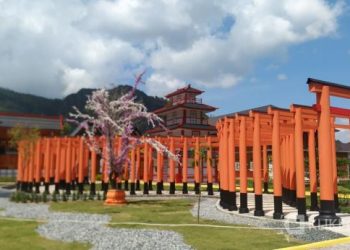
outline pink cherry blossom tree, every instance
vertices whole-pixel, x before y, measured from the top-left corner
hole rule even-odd
[[[136,97],[135,92],[139,84],[142,83],[143,72],[136,77],[133,88],[127,93],[123,95],[117,100],[111,100],[109,93],[106,89],[99,89],[95,91],[88,98],[85,108],[92,115],[83,113],[73,106],[75,113],[70,113],[70,115],[85,131],[84,137],[86,142],[90,148],[101,155],[106,163],[111,182],[117,177],[121,177],[123,171],[123,167],[125,163],[129,164],[129,152],[136,147],[141,144],[147,143],[153,147],[156,151],[166,154],[175,161],[179,161],[178,156],[168,150],[166,146],[154,139],[149,137],[137,137],[133,136],[135,120],[144,119],[153,127],[158,124],[162,126],[162,119],[154,113],[148,112],[146,107],[143,104],[135,102]],[[121,137],[120,153],[116,154],[114,141],[118,136]],[[102,137],[105,141],[105,154],[101,148],[100,139],[98,135],[102,135]]]

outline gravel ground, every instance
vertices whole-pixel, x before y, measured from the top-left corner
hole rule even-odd
[[[269,218],[264,217],[260,218],[256,217],[229,213],[224,212],[219,210],[216,205],[219,199],[212,199],[204,198],[201,200],[200,211],[200,217],[208,219],[232,224],[247,225],[255,227],[264,228],[274,228],[278,231],[294,238],[308,242],[313,242],[339,238],[345,236],[320,228],[312,228],[300,226],[301,224],[297,223],[289,222],[285,220],[281,221],[277,221]],[[193,216],[197,216],[198,207],[196,203],[191,212]]]
[[[0,212],[2,216],[43,220],[49,221],[39,226],[37,232],[42,236],[50,239],[59,240],[67,242],[72,242],[74,241],[88,243],[92,244],[92,249],[175,249],[191,249],[191,247],[183,242],[183,237],[179,234],[171,231],[138,229],[133,229],[111,228],[106,225],[110,220],[109,215],[104,215],[77,213],[72,213],[50,212],[47,205],[43,204],[26,204],[9,202],[7,198],[0,198],[0,208],[5,210]]]
[[[26,204],[9,202],[7,198],[0,198],[0,209],[5,209],[0,211],[0,215],[9,217],[35,219],[49,221],[39,226],[37,230],[40,235],[50,239],[59,240],[69,242],[76,241],[90,243],[94,249],[191,249],[191,246],[185,244],[181,235],[171,231],[167,231],[143,229],[133,229],[111,228],[106,225],[110,220],[109,215],[104,215],[77,213],[70,213],[50,212],[47,204]],[[231,224],[246,225],[267,229],[274,228],[281,233],[303,241],[312,242],[325,240],[343,237],[343,235],[335,233],[319,228],[301,227],[299,223],[289,222],[286,220],[278,221],[265,217],[261,218],[248,215],[243,215],[227,213],[218,209],[217,206],[218,198],[202,198],[200,208],[200,217],[208,219]],[[196,204],[191,210],[192,216],[197,216],[198,205]],[[146,199],[143,197],[128,197],[132,199]],[[159,199],[161,197],[149,197],[147,199]],[[165,199],[170,197],[162,197]],[[180,197],[172,197],[175,199]]]

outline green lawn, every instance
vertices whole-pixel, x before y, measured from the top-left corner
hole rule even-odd
[[[39,224],[35,222],[23,221],[12,221],[8,220],[0,219],[0,248],[3,250],[15,250],[19,249],[34,250],[44,249],[51,250],[78,250],[89,249],[88,245],[77,243],[64,243],[59,241],[49,240],[42,237],[37,233],[36,234],[35,230]]]
[[[183,226],[179,227],[158,226],[122,225],[113,225],[113,223],[132,222],[170,224],[197,224],[197,219],[191,215],[190,210],[193,205],[194,199],[174,199],[170,200],[153,200],[131,201],[126,205],[113,207],[109,206],[104,206],[102,202],[96,201],[82,201],[62,203],[51,203],[51,210],[55,211],[72,212],[83,212],[90,213],[109,214],[112,218],[112,222],[111,226],[134,228],[143,228],[162,229],[175,231],[183,235],[186,242],[197,249],[273,249],[277,248],[297,245],[302,243],[297,241],[287,242],[285,236],[270,230],[261,230],[249,229],[201,227],[187,227]],[[199,224],[224,225],[230,225],[201,219]]]

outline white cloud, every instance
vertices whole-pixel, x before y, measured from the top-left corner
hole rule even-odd
[[[287,75],[283,74],[278,74],[276,78],[278,79],[276,80],[283,81],[288,79]]]
[[[324,0],[286,0],[282,1],[266,0],[223,0],[211,1],[195,0],[191,1],[179,0],[168,1],[164,0],[145,1],[139,0],[111,0],[91,1],[81,0],[41,1],[1,0],[0,5],[0,86],[22,91],[53,97],[57,97],[75,91],[81,87],[105,86],[111,83],[126,83],[139,70],[147,68],[150,72],[146,87],[149,93],[160,94],[179,87],[186,82],[203,87],[228,87],[239,83],[251,70],[257,60],[287,51],[289,46],[335,34],[337,29],[337,19],[341,13],[343,2],[332,4]],[[224,23],[227,19],[232,20],[232,24]]]

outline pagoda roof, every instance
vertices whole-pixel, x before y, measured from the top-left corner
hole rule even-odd
[[[157,114],[167,111],[179,108],[184,108],[202,110],[210,111],[214,111],[218,108],[209,105],[197,103],[181,103],[181,104],[169,106],[165,106],[161,108],[154,111],[153,112]]]
[[[202,124],[175,124],[177,125],[168,126],[167,128],[169,131],[177,129],[195,129],[204,130],[215,131],[217,130],[215,126]],[[165,130],[161,127],[160,126],[153,128],[146,131],[145,133],[155,133],[162,132]]]
[[[191,84],[188,84],[186,87],[180,88],[173,92],[172,92],[165,96],[167,98],[169,98],[176,95],[183,93],[193,93],[198,94],[198,95],[203,93],[204,91],[197,89],[192,87]]]

